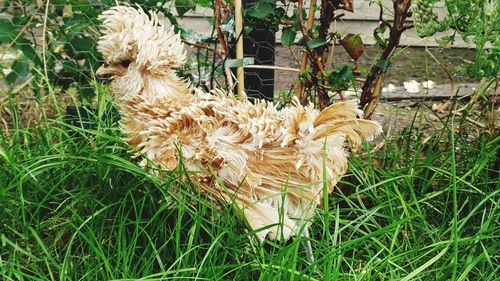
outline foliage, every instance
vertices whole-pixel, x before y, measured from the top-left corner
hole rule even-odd
[[[95,38],[98,12],[101,4],[89,2],[75,1],[51,1],[49,6],[44,6],[45,3],[21,0],[19,1],[7,1],[1,11],[3,13],[9,13],[11,19],[0,19],[0,29],[9,30],[4,37],[0,38],[0,43],[10,43],[12,48],[22,51],[22,55],[15,60],[11,66],[12,70],[5,78],[7,83],[14,84],[19,80],[26,79],[29,74],[37,78],[32,81],[31,86],[36,93],[47,92],[47,81],[59,87],[63,91],[77,84],[81,92],[82,100],[87,100],[94,94],[89,82],[94,72],[99,65],[99,55],[95,47]],[[39,37],[41,28],[46,30],[46,37]],[[43,16],[45,8],[51,16]]]
[[[45,120],[36,130],[24,129],[20,123],[8,134],[0,132],[0,279],[5,280],[162,280],[175,279],[246,280],[494,280],[498,277],[499,202],[500,198],[498,150],[500,140],[483,134],[472,142],[467,133],[454,130],[462,124],[455,123],[453,117],[442,119],[443,129],[432,131],[410,127],[392,140],[385,140],[383,149],[371,155],[366,149],[351,158],[349,173],[323,209],[319,210],[310,232],[315,264],[307,263],[301,244],[302,238],[296,237],[287,242],[265,241],[262,245],[254,242],[241,221],[229,208],[214,209],[195,193],[184,169],[165,173],[161,179],[139,168],[130,157],[128,146],[120,140],[118,122],[105,88],[96,84],[100,108],[88,117],[91,126],[84,128],[56,120]]]
[[[437,32],[445,31],[448,27],[446,22],[439,22],[437,13],[434,9],[433,5],[439,1],[437,0],[431,0],[433,1],[425,0],[413,0],[412,7],[412,16],[415,26],[417,34],[422,37],[432,36]]]
[[[327,74],[329,84],[334,92],[341,92],[348,89],[352,84],[355,79],[360,76],[351,66],[345,64],[340,67],[334,68],[332,72]]]
[[[434,1],[414,0],[414,19],[420,36],[424,37],[434,35],[436,32],[450,29],[454,31],[452,35],[441,38],[440,41],[443,45],[453,43],[457,34],[461,36],[465,41],[474,43],[476,47],[476,56],[474,61],[467,66],[465,70],[467,74],[473,77],[500,77],[500,5],[494,0],[476,0],[472,1],[466,0],[445,0],[445,6],[448,13],[445,18],[439,21],[433,7]]]
[[[249,1],[248,7],[244,8],[245,33],[248,34],[255,28],[264,26],[269,29],[273,31],[277,31],[281,22],[286,19],[289,18],[286,11],[283,7],[276,7],[276,0],[261,0],[257,1]]]
[[[193,0],[174,0],[175,5],[177,13],[182,17],[187,12],[196,8],[196,2]]]
[[[89,104],[95,93],[91,84],[93,80],[93,75],[102,62],[100,53],[96,49],[96,43],[99,23],[97,18],[101,11],[115,4],[115,0],[104,0],[100,1],[58,0],[49,1],[47,5],[41,1],[16,0],[12,1],[6,1],[0,12],[9,16],[0,20],[0,44],[9,45],[12,50],[18,50],[23,53],[9,66],[12,71],[4,77],[9,86],[25,80],[30,76],[35,77],[30,84],[33,91],[39,96],[50,91],[49,85],[58,88],[59,92],[63,92],[73,87],[78,90],[81,101],[85,104]],[[178,24],[176,16],[172,15],[171,6],[165,5],[157,6],[158,1],[149,0],[145,1],[128,1],[132,4],[140,4],[144,7],[154,8],[162,13],[183,36],[190,35]],[[182,14],[194,8],[194,1],[175,1],[175,7],[178,13]],[[199,0],[195,3],[209,6],[210,2],[203,0]],[[0,64],[0,69],[7,66]],[[45,31],[46,37],[40,35]],[[44,37],[46,42],[45,47],[43,41]]]
[[[105,8],[115,4],[114,0],[95,1],[91,0],[54,0],[49,2],[21,0],[6,1],[0,11],[8,17],[0,18],[0,44],[10,46],[7,51],[17,50],[20,54],[12,63],[1,62],[0,69],[5,68],[12,70],[0,73],[8,84],[12,86],[28,80],[33,91],[39,96],[51,91],[50,86],[54,86],[60,94],[70,88],[76,88],[82,101],[87,105],[95,94],[91,85],[94,72],[100,64],[100,55],[96,50],[96,42],[98,22],[97,15]],[[366,72],[357,70],[367,67],[359,64],[358,59],[363,53],[364,45],[359,34],[341,33],[330,28],[332,22],[341,18],[344,11],[354,11],[351,0],[325,0],[312,7],[322,17],[309,30],[305,30],[308,10],[300,5],[305,1],[285,1],[276,6],[276,0],[256,0],[248,2],[244,11],[246,35],[256,28],[267,28],[282,32],[281,42],[285,47],[297,43],[302,47],[309,63],[303,67],[298,85],[304,83],[306,93],[318,92],[302,102],[318,102],[317,97],[328,100],[322,103],[323,108],[331,101],[324,91],[334,88],[345,89],[332,83],[338,83],[336,68],[345,66],[354,70],[354,75],[347,76],[350,80],[342,85],[354,84],[357,78],[371,77],[372,69]],[[422,36],[430,36],[438,31],[452,30],[455,34],[441,38],[441,44],[452,43],[457,35],[477,45],[475,60],[462,69],[471,77],[498,77],[500,64],[499,5],[493,0],[481,1],[445,0],[448,15],[443,19],[439,19],[434,10],[435,0],[414,0],[412,9],[416,30]],[[220,53],[220,38],[203,38],[183,29],[177,18],[193,10],[197,6],[213,8],[212,0],[168,0],[159,4],[156,0],[137,1],[133,0],[127,2],[159,10],[186,40],[207,48],[196,50],[196,60],[179,70],[184,76],[195,81],[196,86],[206,85],[210,88],[216,86],[215,76],[222,74],[225,59],[231,52]],[[374,37],[383,54],[385,50],[398,47],[390,41],[391,30],[387,21],[381,19],[381,23],[374,31]],[[373,58],[371,66],[381,66],[363,88],[372,92],[379,76],[387,72],[394,51],[387,51],[388,57]],[[222,1],[224,6],[224,20],[221,24],[227,37],[231,37],[234,23],[230,1]],[[340,44],[354,61],[336,62],[334,66],[328,59],[335,44]],[[46,44],[42,43],[44,29]],[[374,5],[381,1],[369,1]],[[211,21],[212,29],[217,23]],[[381,7],[385,11],[392,7]]]

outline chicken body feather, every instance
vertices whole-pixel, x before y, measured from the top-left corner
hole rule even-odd
[[[302,227],[307,227],[323,195],[324,182],[330,193],[347,170],[347,152],[348,142],[355,151],[363,140],[371,140],[381,132],[381,127],[377,123],[361,119],[362,114],[354,100],[334,104],[320,112],[312,106],[302,106],[296,99],[293,106],[280,111],[269,101],[258,101],[252,103],[245,99],[240,100],[221,91],[206,93],[196,90],[192,93],[191,86],[165,67],[158,73],[157,65],[165,65],[158,61],[151,66],[143,62],[134,62],[139,59],[149,61],[162,57],[155,53],[151,59],[136,56],[130,51],[137,47],[120,47],[128,53],[107,55],[113,48],[107,44],[123,44],[116,34],[135,27],[158,33],[157,37],[143,34],[137,38],[128,39],[129,46],[139,46],[141,38],[160,38],[163,43],[178,40],[172,32],[159,36],[165,29],[159,27],[154,12],[151,20],[145,19],[143,10],[128,7],[118,7],[104,14],[104,35],[98,46],[111,65],[116,58],[125,58],[133,61],[126,71],[115,76],[113,86],[119,110],[122,115],[122,128],[130,145],[147,160],[140,163],[145,168],[149,162],[161,169],[170,170],[177,168],[181,160],[186,169],[193,172],[191,178],[203,194],[222,203],[234,203],[241,209],[249,225],[261,240],[267,236],[272,239],[285,238],[298,234]],[[165,58],[167,65],[179,65],[181,56]],[[172,54],[167,43],[156,53]],[[125,23],[118,22],[121,14],[128,15]],[[135,24],[127,22],[134,19],[134,15],[138,18]]]

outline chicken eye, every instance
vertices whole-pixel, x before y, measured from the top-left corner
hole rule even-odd
[[[129,60],[125,60],[121,62],[120,65],[124,67],[128,67],[130,65],[131,61]]]

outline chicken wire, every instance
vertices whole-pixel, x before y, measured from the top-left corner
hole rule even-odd
[[[444,49],[437,47],[402,47],[395,51],[399,54],[393,61],[387,73],[385,81],[396,85],[401,85],[406,81],[414,80],[421,81],[429,80],[433,81],[437,84],[450,84],[449,74],[455,83],[474,83],[479,82],[460,71],[459,67],[464,65],[467,61],[472,61],[474,57],[474,51],[469,49]],[[302,46],[296,46],[286,47],[279,45],[276,48],[276,55],[275,64],[278,66],[285,66],[299,69],[299,61],[302,51]],[[293,88],[298,76],[296,72],[286,71],[276,71],[274,89],[276,93],[282,92]],[[378,46],[368,45],[365,50],[359,61],[361,65],[368,67],[373,63],[379,53]],[[352,62],[348,54],[340,47],[336,46],[336,50],[334,54],[333,64],[337,66],[346,63],[351,64]]]
[[[10,7],[8,11],[3,9],[0,19],[11,24],[15,30],[15,34],[0,34],[1,68],[4,79],[0,83],[1,88],[16,87],[26,84],[31,78],[44,72],[43,63],[53,63],[52,67],[47,68],[47,74],[63,94],[72,89],[80,93],[92,93],[95,89],[90,81],[95,81],[94,72],[101,62],[95,46],[98,35],[96,15],[115,3],[115,1],[90,1],[76,1],[70,4],[65,1],[52,1],[48,7],[43,1],[18,1],[19,5]],[[171,12],[182,28],[183,39],[193,44],[188,47],[190,55],[188,63],[180,72],[192,79],[195,85],[207,89],[214,87],[226,87],[224,71],[224,58],[218,57],[208,49],[219,49],[216,34],[213,27],[213,10],[207,7],[198,6],[179,17],[174,1],[141,1],[144,9],[160,9]],[[459,83],[475,82],[459,72],[455,68],[473,59],[474,54],[472,50],[464,48],[446,49],[437,48],[435,41],[427,40],[425,44],[419,39],[406,34],[403,43],[411,46],[398,49],[397,54],[387,74],[387,83],[401,84],[409,80],[432,80],[438,83],[449,83],[449,76]],[[245,36],[246,57],[251,56],[255,58],[255,64],[260,64],[298,69],[299,61],[303,48],[297,45],[286,47],[279,44],[282,33],[276,32],[276,45],[271,31],[263,38]],[[290,70],[254,70],[246,69],[247,92],[252,96],[261,98],[277,96],[285,92],[291,92],[298,77],[298,72]],[[372,27],[378,25],[372,6],[367,5],[372,1],[355,1],[355,13],[339,20],[331,29],[343,33],[363,30],[365,43],[373,43],[368,39],[373,29],[367,30],[367,26]],[[221,27],[229,39],[229,47],[234,46],[234,21],[229,10],[226,10],[225,19]],[[360,60],[361,64],[369,67],[380,52],[376,46],[367,45],[366,50]],[[346,52],[336,45],[334,53],[333,65],[353,64]],[[38,65],[27,49],[32,47],[37,54]],[[43,24],[47,14],[49,15],[45,37],[43,35]],[[45,52],[45,62],[42,56],[43,38],[48,42]],[[9,86],[9,76],[12,72],[18,79]],[[286,8],[291,11],[296,8],[296,4],[289,2]],[[21,38],[16,33],[28,24]],[[9,38],[13,40],[17,38],[16,48],[9,42]],[[23,14],[20,20],[11,15],[16,13]],[[78,21],[74,27],[67,23],[72,20]],[[65,34],[71,34],[70,40],[66,40]],[[78,24],[88,22],[83,28]],[[262,58],[261,53],[266,53],[267,58]],[[34,85],[35,90],[44,91]],[[85,10],[87,6],[92,10]]]

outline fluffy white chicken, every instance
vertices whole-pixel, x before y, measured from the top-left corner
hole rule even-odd
[[[307,228],[323,195],[324,174],[329,193],[334,187],[347,170],[347,143],[356,150],[364,140],[371,140],[381,132],[381,126],[375,122],[361,119],[362,114],[354,100],[334,104],[320,112],[311,106],[302,106],[296,101],[295,106],[279,111],[271,102],[259,101],[252,103],[243,98],[239,100],[221,91],[205,93],[193,89],[188,82],[176,76],[174,68],[182,65],[186,56],[179,36],[161,24],[155,12],[147,13],[141,9],[128,6],[117,6],[106,11],[99,17],[102,21],[102,36],[98,43],[98,49],[105,57],[106,63],[96,71],[98,75],[109,75],[113,77],[112,87],[116,97],[116,104],[122,116],[122,128],[129,144],[148,160],[140,162],[143,167],[149,161],[164,170],[176,169],[181,160],[186,169],[192,171],[191,177],[200,193],[223,204],[234,202],[260,239],[272,239],[287,238],[298,233],[302,227]]]

